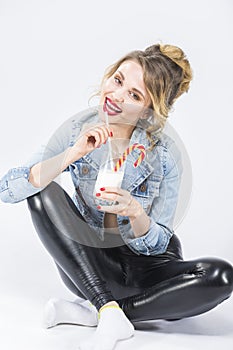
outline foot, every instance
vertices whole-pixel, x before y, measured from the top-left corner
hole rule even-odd
[[[100,313],[100,317],[99,321],[98,326],[91,340],[81,343],[78,348],[80,350],[113,350],[116,344],[120,340],[126,340],[134,335],[134,327],[124,313],[122,309],[118,308],[109,308],[111,307],[103,309]]]
[[[43,326],[46,328],[50,328],[59,324],[64,323],[81,325],[86,326],[97,326],[98,322],[98,313],[95,307],[87,300],[81,299],[77,299],[73,302],[61,299],[52,298],[46,303],[43,314]]]

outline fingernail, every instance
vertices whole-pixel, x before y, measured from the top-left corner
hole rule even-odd
[[[101,206],[97,206],[97,209],[101,209]]]
[[[111,130],[109,135],[111,136],[109,137],[113,137],[113,132]]]
[[[100,193],[96,193],[97,198],[98,197],[102,195]]]
[[[99,191],[105,191],[105,188],[103,187],[99,189],[101,190]]]

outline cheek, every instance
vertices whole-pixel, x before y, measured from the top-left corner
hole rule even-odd
[[[107,91],[106,86],[106,82],[102,84],[100,92],[100,99],[103,103],[104,102],[106,91]]]
[[[112,81],[110,80],[112,79],[109,79],[105,81],[102,87],[102,89],[103,93],[108,92],[108,91],[113,89],[114,87],[114,85]]]
[[[107,82],[104,82],[101,88],[100,98],[100,102],[103,103],[105,99],[106,94],[107,94],[112,90],[111,85],[112,85],[109,81],[105,81]]]

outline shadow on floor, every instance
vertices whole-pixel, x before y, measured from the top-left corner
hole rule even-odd
[[[135,322],[133,323],[137,331],[143,331],[163,333],[167,334],[171,333],[193,335],[216,336],[225,336],[233,333],[233,323],[230,319],[217,315],[213,318],[213,314],[210,316],[201,316],[201,315],[176,321],[168,321],[162,320]]]

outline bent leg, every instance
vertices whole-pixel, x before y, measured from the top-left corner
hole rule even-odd
[[[203,258],[190,261],[171,261],[164,266],[160,272],[165,269],[174,276],[145,289],[144,292],[134,296],[118,300],[118,302],[127,316],[132,321],[137,321],[157,319],[178,319],[198,315],[210,310],[226,299],[231,295],[233,288],[233,268],[229,263],[223,260],[215,258]],[[160,269],[157,269],[156,274],[158,274]],[[147,277],[152,278],[151,274]]]
[[[233,288],[233,268],[229,263],[221,259],[213,258],[204,258],[187,261],[180,259],[173,258],[169,261],[160,263],[161,258],[166,260],[173,249],[179,251],[180,247],[175,246],[171,244],[168,248],[168,252],[157,257],[137,256],[130,252],[127,247],[122,247],[104,250],[109,259],[106,265],[110,269],[113,264],[117,265],[117,261],[121,261],[121,265],[122,275],[115,275],[115,285],[111,282],[111,289],[115,298],[127,316],[132,321],[136,321],[162,319],[173,320],[198,315],[208,311],[215,307],[230,296]],[[130,259],[126,259],[125,251]],[[121,298],[122,293],[126,296]],[[131,276],[126,277],[127,274]]]
[[[84,296],[81,292],[71,280],[58,264],[55,262],[57,269],[62,280],[66,287],[74,294],[79,297],[83,299],[86,299],[85,294]]]
[[[60,269],[65,283],[75,294],[91,301],[98,309],[106,303],[112,300],[116,300],[130,320],[137,321],[156,319],[174,319],[198,315],[211,309],[229,297],[233,288],[233,267],[222,259],[207,258],[190,261],[184,261],[180,258],[165,260],[160,264],[158,256],[151,257],[133,254],[127,246],[106,249],[94,248],[92,243],[98,238],[94,232],[88,229],[88,225],[84,222],[69,195],[57,183],[53,182],[42,191],[28,198],[28,205],[31,212],[33,222],[40,238]],[[140,274],[144,277],[139,279]],[[80,290],[81,294],[76,292]],[[166,257],[166,253],[162,258]]]
[[[109,259],[105,261],[109,271],[113,265],[117,266],[119,261],[122,263],[118,267],[123,272],[117,275],[112,269],[111,273],[115,276],[114,280],[115,284],[111,283],[111,289],[115,299],[119,304],[127,316],[132,321],[137,321],[157,319],[165,319],[169,320],[177,319],[199,315],[212,309],[230,296],[233,288],[233,268],[229,263],[221,259],[211,258],[196,259],[191,261],[183,261],[181,258],[181,250],[178,239],[174,235],[170,242],[167,252],[159,256],[153,257],[141,256],[137,256],[129,250],[128,246],[110,249],[105,249],[105,253]],[[120,297],[123,293],[125,297]]]
[[[45,247],[54,259],[56,263],[70,279],[78,290],[99,309],[103,305],[108,302],[114,300],[111,292],[108,287],[106,282],[101,274],[101,267],[97,265],[101,259],[100,255],[101,253],[99,248],[94,248],[93,245],[98,238],[93,231],[89,229],[87,224],[81,219],[78,211],[69,195],[55,182],[51,182],[47,187],[40,192],[30,197],[27,200],[33,223],[40,238]],[[81,240],[83,244],[78,243]]]

